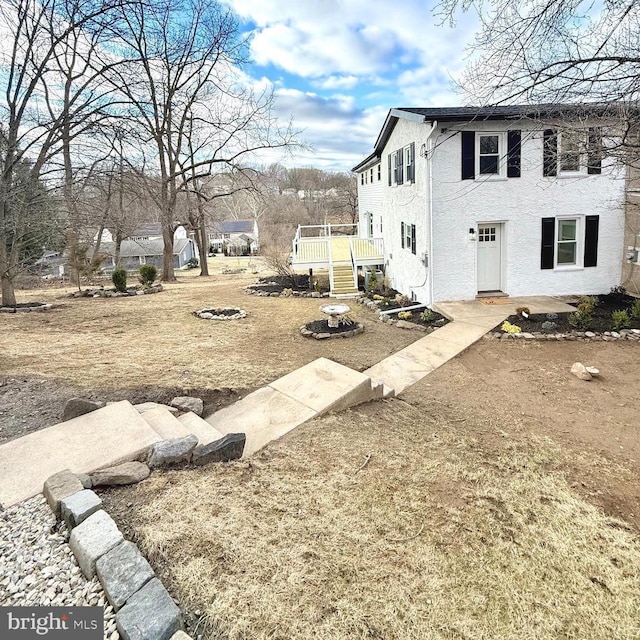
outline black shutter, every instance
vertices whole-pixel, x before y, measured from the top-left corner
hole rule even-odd
[[[413,223],[411,226],[411,250],[414,255],[416,254],[416,227]]]
[[[403,184],[404,180],[403,162],[404,160],[404,150],[401,148],[396,152],[397,156],[397,184],[399,185]]]
[[[461,136],[462,144],[462,152],[461,175],[461,180],[474,179],[475,177],[475,132],[471,131],[463,131]]]
[[[407,168],[407,180],[410,184],[415,182],[415,144],[413,141],[410,145],[409,153],[411,161],[411,164]]]
[[[388,185],[391,186],[392,184],[392,154],[388,154]]]
[[[597,266],[598,239],[599,231],[599,216],[595,215],[596,216],[585,216],[585,237],[584,260],[584,267],[593,267]]]
[[[547,128],[544,132],[543,155],[543,176],[557,176],[558,137],[556,131]]]
[[[541,261],[541,269],[553,269],[554,265],[555,223],[555,218],[543,218],[542,223]]]
[[[602,156],[601,151],[602,137],[600,129],[591,127],[593,128],[589,128],[588,137],[588,159],[587,174],[601,174],[601,170]]]
[[[404,248],[405,248],[405,223],[403,222],[401,222],[401,247]]]
[[[508,145],[507,158],[507,177],[521,177],[521,130],[510,130],[507,134]]]

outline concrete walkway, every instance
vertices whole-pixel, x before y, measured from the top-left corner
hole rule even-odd
[[[557,299],[544,297],[525,297],[519,298],[488,299],[486,303],[479,300],[442,303],[434,305],[434,309],[452,321],[443,327],[390,356],[363,372],[373,379],[380,381],[394,390],[397,395],[470,346],[510,315],[514,314],[517,307],[528,307],[532,313],[558,313],[576,311],[573,307]],[[495,300],[495,304],[491,304],[490,300]]]
[[[214,441],[222,434],[243,432],[247,435],[244,455],[248,456],[302,424],[329,411],[337,411],[371,400],[397,395],[467,348],[521,306],[527,306],[532,313],[566,312],[574,309],[557,299],[538,297],[500,300],[493,305],[477,301],[442,303],[434,308],[453,321],[361,373],[327,359],[320,358],[288,374],[203,420],[190,413],[175,419],[165,408],[159,407],[141,413],[127,402],[119,402],[85,415],[0,445],[0,503],[7,507],[39,493],[46,478],[64,469],[85,473],[144,455],[150,446],[157,441],[193,433],[197,435],[201,444]]]

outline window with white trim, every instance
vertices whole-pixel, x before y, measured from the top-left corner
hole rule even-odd
[[[365,173],[363,173],[365,172],[361,173],[361,185],[364,185],[365,183]]]
[[[374,171],[372,167],[370,170],[370,182],[373,183],[374,179]]]
[[[578,218],[557,218],[556,243],[556,265],[561,267],[564,266],[578,266]]]
[[[581,169],[581,155],[585,146],[584,141],[584,133],[580,131],[563,131],[560,135],[560,143],[559,168],[560,172],[579,172]]]
[[[408,224],[401,221],[401,244],[402,248],[409,249],[415,256],[416,252],[416,228],[415,224]]]
[[[402,149],[395,151],[392,155],[393,177],[393,184],[398,185],[402,185],[404,181],[403,161],[404,155],[403,150]]]
[[[504,154],[504,148],[503,135],[500,133],[479,133],[478,137],[476,167],[476,177],[498,176],[502,175],[504,163],[501,161]]]
[[[380,181],[381,179],[381,164],[380,162],[377,166],[377,180]]]

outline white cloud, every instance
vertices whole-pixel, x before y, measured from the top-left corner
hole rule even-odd
[[[387,73],[408,64],[448,67],[459,67],[464,46],[470,39],[474,26],[472,18],[465,15],[460,18],[457,30],[452,30],[445,26],[439,26],[424,0],[407,0],[391,5],[381,0],[308,0],[296,3],[282,0],[225,0],[241,17],[252,20],[256,25],[251,50],[256,62],[263,65],[272,64],[292,74],[307,78],[320,78],[335,75],[357,76]]]
[[[341,89],[352,89],[358,84],[359,80],[355,75],[332,75],[317,83],[320,88],[328,90]]]

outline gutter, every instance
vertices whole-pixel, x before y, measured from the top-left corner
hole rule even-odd
[[[429,235],[429,241],[427,259],[427,272],[429,296],[429,302],[432,306],[434,302],[433,281],[433,174],[432,169],[433,141],[431,137],[437,126],[438,122],[434,120],[426,140],[426,145],[425,159],[427,171],[428,188],[429,190],[426,206],[426,224]]]

